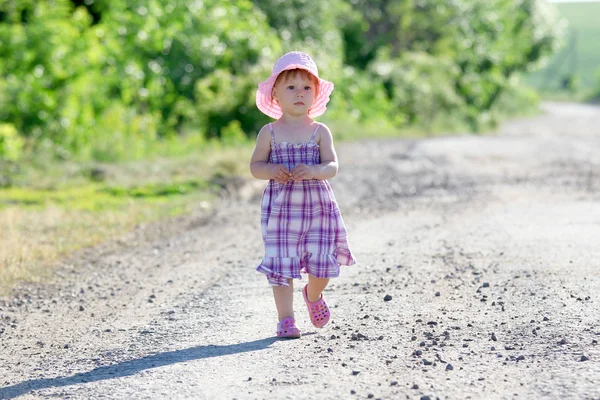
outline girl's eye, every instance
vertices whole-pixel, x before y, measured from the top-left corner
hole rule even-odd
[[[294,88],[294,86],[288,86],[288,89],[293,90]]]
[[[309,86],[307,86],[303,89],[307,90],[311,90],[311,87]]]

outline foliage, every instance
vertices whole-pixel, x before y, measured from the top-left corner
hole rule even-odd
[[[383,81],[370,72],[347,66],[335,76],[335,89],[325,117],[329,120],[343,120],[361,125],[371,121],[377,121],[381,124],[388,120],[391,125],[400,126],[406,122],[404,110],[395,108],[390,100]]]
[[[373,64],[373,71],[385,81],[388,82],[388,88],[394,110],[403,110],[408,121],[413,124],[426,123],[432,120],[441,108],[449,113],[459,112],[464,106],[464,102],[456,92],[453,84],[459,76],[459,69],[450,59],[442,57],[435,57],[426,53],[411,52],[399,57],[385,61],[381,60]]]
[[[268,120],[253,104],[257,82],[266,79],[276,58],[286,51],[300,49],[309,52],[318,64],[321,75],[337,84],[325,119],[351,121],[368,125],[378,122],[395,127],[427,123],[446,113],[469,122],[474,131],[482,127],[504,93],[508,93],[516,74],[539,62],[554,49],[561,32],[548,4],[541,0],[335,0],[320,2],[305,0],[239,0],[223,2],[218,0],[76,0],[20,1],[0,0],[0,121],[5,122],[0,131],[0,157],[14,159],[22,157],[25,150],[62,159],[100,160],[107,161],[144,158],[165,146],[181,149],[175,143],[206,143],[216,138],[229,145],[243,142]],[[189,136],[199,136],[202,140],[188,140]]]
[[[183,133],[184,127],[190,126],[198,130],[207,130],[206,115],[196,113],[197,82],[218,71],[233,75],[244,75],[259,59],[264,49],[279,50],[270,34],[263,15],[248,1],[240,0],[233,4],[210,0],[199,2],[183,1],[107,1],[99,4],[93,11],[103,10],[98,24],[85,6],[74,7],[69,0],[55,0],[46,2],[3,3],[0,9],[3,21],[0,25],[0,88],[4,89],[0,98],[0,120],[11,121],[22,136],[30,138],[37,148],[55,152],[58,157],[69,158],[75,153],[83,158],[106,160],[143,157],[148,146],[164,137]],[[233,107],[242,96],[237,93],[222,93]]]
[[[13,125],[9,124],[0,124],[0,157],[6,160],[12,161],[16,161],[21,157],[24,145],[23,139],[19,136],[17,131]]]
[[[550,5],[545,2],[534,0],[511,1],[503,0],[478,0],[464,1],[430,0],[394,2],[385,0],[356,0],[356,7],[364,11],[364,15],[369,24],[361,52],[367,54],[378,53],[373,62],[376,72],[383,71],[382,78],[387,80],[394,103],[409,114],[411,122],[431,118],[431,111],[443,110],[461,113],[470,123],[474,131],[481,127],[480,121],[494,106],[499,97],[510,85],[510,81],[515,74],[528,68],[554,51],[563,29]]]

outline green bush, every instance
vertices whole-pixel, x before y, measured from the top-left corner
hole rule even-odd
[[[444,112],[452,113],[465,119],[475,131],[479,129],[481,116],[486,116],[497,105],[497,101],[520,71],[527,70],[556,49],[564,28],[559,22],[553,6],[541,0],[509,1],[503,0],[471,0],[456,1],[434,0],[389,2],[384,0],[353,0],[354,8],[363,15],[369,27],[357,26],[365,32],[363,40],[354,40],[355,47],[346,46],[346,60],[357,60],[355,54],[376,55],[369,64],[354,61],[356,66],[367,69],[382,70],[382,65],[392,66],[392,70],[381,75],[393,77],[388,83],[394,104],[407,112],[411,122],[431,120],[432,111],[437,115]],[[404,72],[411,71],[407,77],[393,69],[398,68]],[[352,38],[360,37],[355,33]]]
[[[19,136],[17,131],[12,124],[0,124],[0,159],[11,161],[17,161],[21,158],[23,151],[24,144],[24,140]]]
[[[55,0],[51,2],[25,1],[17,5],[13,2],[0,3],[0,89],[0,120],[10,121],[22,136],[31,138],[35,150],[52,151],[57,157],[110,160],[142,156],[157,141],[176,135],[218,132],[231,121],[223,121],[220,126],[201,125],[209,116],[196,114],[197,82],[219,72],[235,76],[245,76],[267,51],[279,51],[278,40],[269,28],[264,15],[246,0],[225,3],[215,0],[196,2],[181,0],[166,2],[127,1],[123,0],[88,2],[96,7],[74,7],[70,0]],[[217,94],[223,101],[234,105],[247,103],[249,88],[243,92]],[[242,126],[249,131],[255,128],[254,124]],[[91,12],[102,13],[98,20]]]
[[[407,53],[399,58],[388,58],[386,62],[382,56],[372,67],[374,73],[378,74],[381,80],[387,83],[393,109],[403,111],[408,123],[425,125],[431,122],[437,116],[441,114],[440,110],[450,114],[458,112],[464,107],[464,103],[455,90],[454,83],[460,74],[458,68],[451,60],[440,57],[435,57],[425,53]]]
[[[335,76],[335,89],[332,94],[330,103],[325,117],[329,120],[344,120],[355,123],[363,124],[373,121],[399,126],[403,125],[406,121],[406,115],[403,110],[394,107],[384,86],[384,81],[374,74],[347,66]]]

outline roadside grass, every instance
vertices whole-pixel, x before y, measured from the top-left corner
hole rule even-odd
[[[593,96],[593,92],[580,90],[575,92],[563,91],[544,91],[540,92],[540,97],[548,101],[576,102],[582,103],[589,102]]]
[[[103,200],[93,200],[86,196],[82,201],[76,200],[65,202],[59,205],[49,203],[45,208],[30,208],[8,207],[0,211],[0,224],[3,228],[0,237],[0,247],[2,251],[0,258],[2,269],[0,275],[0,292],[18,281],[28,281],[37,282],[42,281],[51,273],[50,265],[74,251],[86,246],[91,246],[108,239],[118,239],[123,233],[132,229],[139,223],[147,222],[188,211],[189,204],[192,200],[198,202],[202,201],[203,197],[189,196],[170,201],[153,199],[133,201],[127,199],[113,200],[110,205],[103,205],[100,210],[96,207],[91,211],[89,206]]]
[[[43,282],[53,270],[50,265],[84,247],[92,246],[107,240],[116,240],[138,225],[191,212],[195,208],[212,203],[219,188],[217,179],[235,176],[249,176],[247,165],[251,151],[250,142],[227,148],[213,146],[181,158],[158,158],[135,162],[107,164],[77,163],[30,162],[11,168],[11,187],[0,188],[0,293],[5,292],[17,282]]]

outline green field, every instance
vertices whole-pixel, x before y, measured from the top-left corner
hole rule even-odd
[[[561,16],[568,21],[569,27],[565,40],[564,47],[555,54],[544,68],[531,74],[526,80],[538,89],[552,91],[561,88],[561,81],[564,77],[574,73],[578,80],[578,88],[586,90],[592,87],[600,86],[598,74],[600,73],[600,2],[594,3],[560,3],[556,4]]]

